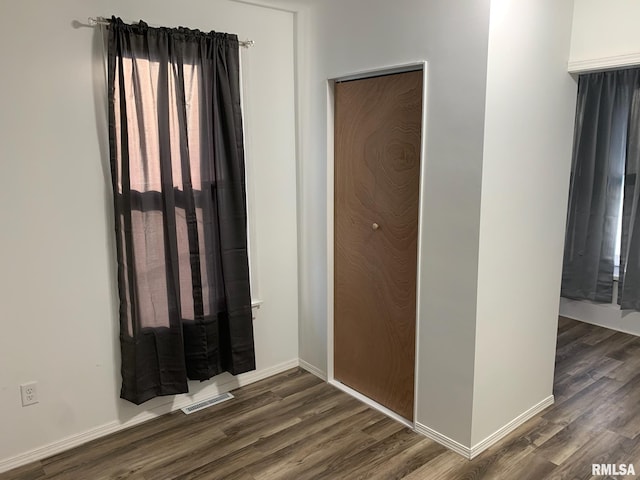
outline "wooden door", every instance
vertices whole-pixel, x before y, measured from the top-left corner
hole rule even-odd
[[[413,420],[415,351],[417,253],[423,72],[418,71],[337,83],[335,87],[335,124],[334,351],[334,378],[409,420]]]

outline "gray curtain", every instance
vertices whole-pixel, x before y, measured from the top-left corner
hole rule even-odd
[[[622,309],[640,310],[640,211],[639,207],[640,189],[637,183],[640,170],[640,83],[636,82],[633,89],[629,122],[625,173],[621,256],[619,290],[619,302]]]
[[[122,360],[122,398],[138,404],[157,396],[188,392],[187,379],[205,380],[225,371],[237,374],[255,369],[247,247],[244,156],[239,81],[238,41],[235,35],[184,29],[150,28],[145,22],[130,26],[113,17],[109,26],[108,74],[110,150],[115,209],[120,307],[120,333]]]
[[[634,86],[638,83],[638,69],[583,74],[579,80],[574,144],[561,293],[564,297],[610,303],[612,299],[615,247],[616,235],[620,219],[619,209],[621,200],[630,104]]]

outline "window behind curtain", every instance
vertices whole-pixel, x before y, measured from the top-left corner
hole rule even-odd
[[[121,397],[139,404],[157,395],[169,395],[188,391],[187,379],[206,380],[226,370],[235,375],[255,368],[247,244],[246,193],[237,36],[184,29],[150,28],[146,24],[126,25],[114,17],[109,26],[109,79],[110,141],[118,246],[122,365],[123,386]]]
[[[629,232],[624,219],[629,187],[636,181],[629,174],[629,138],[634,136],[632,117],[634,99],[640,84],[640,69],[627,69],[581,75],[579,79],[576,119],[562,283],[562,297],[608,303],[613,302],[613,286],[614,278],[624,282],[626,257],[631,251],[626,242]]]

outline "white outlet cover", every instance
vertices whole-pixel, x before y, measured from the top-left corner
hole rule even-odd
[[[22,406],[26,406],[38,403],[37,388],[37,382],[28,382],[30,383],[21,384],[20,389],[22,402]]]

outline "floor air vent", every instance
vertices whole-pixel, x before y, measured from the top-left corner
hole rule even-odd
[[[235,397],[230,393],[225,393],[215,397],[193,404],[181,409],[186,414],[190,414],[202,410],[206,408],[223,402]]]

